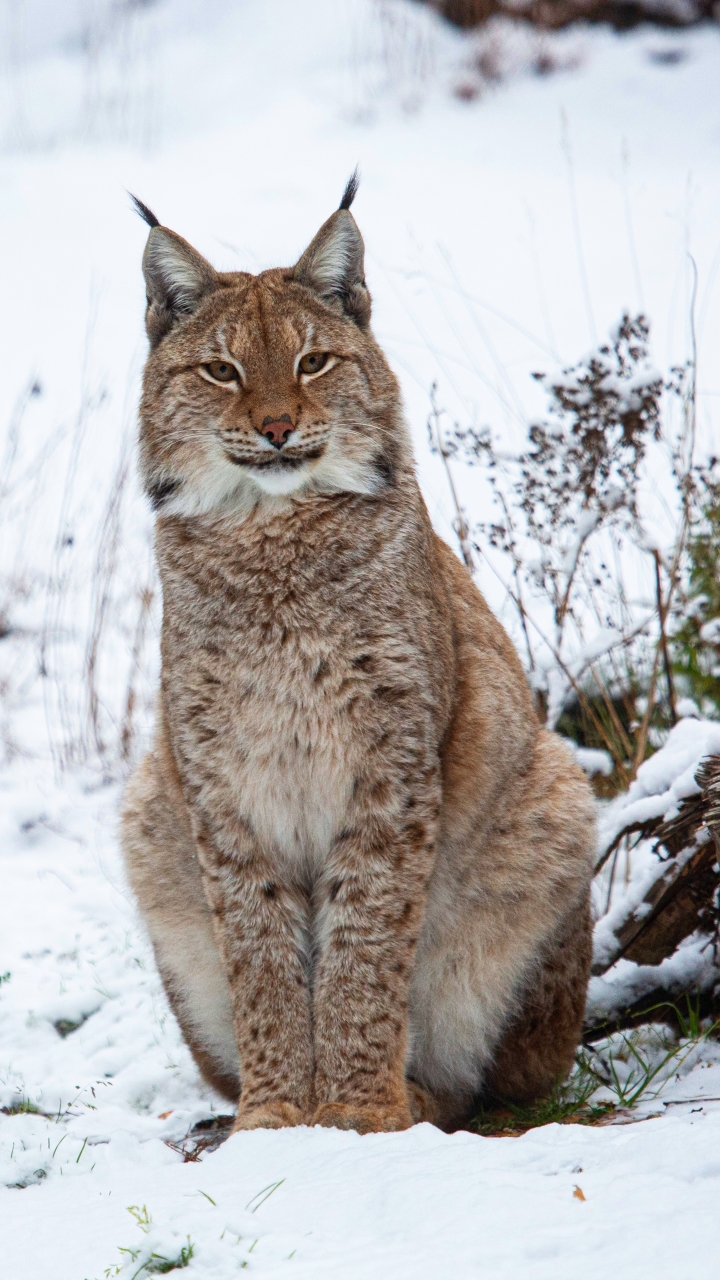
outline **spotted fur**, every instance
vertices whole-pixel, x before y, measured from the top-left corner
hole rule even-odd
[[[367,1130],[401,1129],[424,1117],[449,1126],[460,1123],[483,1087],[524,1099],[547,1091],[570,1064],[580,1031],[589,963],[589,890],[594,814],[589,788],[560,741],[539,727],[517,653],[455,556],[433,531],[416,480],[397,382],[370,329],[361,235],[347,206],[331,216],[293,269],[219,274],[175,233],[153,225],[145,254],[150,344],[141,409],[140,461],[147,491],[157,510],[156,545],[163,590],[162,675],[155,744],[127,788],[123,825],[125,859],[170,1000],[203,1074],[238,1103],[237,1128],[315,1123]],[[311,352],[329,355],[319,373],[303,374],[300,362]]]

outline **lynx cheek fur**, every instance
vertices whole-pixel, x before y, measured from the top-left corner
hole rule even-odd
[[[341,203],[293,269],[221,274],[139,204],[151,228],[144,257],[150,346],[141,409],[141,463],[146,489],[157,511],[157,554],[163,587],[162,680],[155,745],[129,783],[123,819],[124,858],[170,1000],[203,1075],[238,1103],[237,1129],[310,1123],[368,1131],[403,1129],[422,1117],[457,1126],[483,1088],[517,1100],[543,1094],[570,1067],[580,1031],[590,959],[589,887],[595,811],[588,785],[558,738],[540,728],[516,652],[456,557],[434,533],[417,483],[396,380],[371,333],[361,237],[350,211],[353,179]]]

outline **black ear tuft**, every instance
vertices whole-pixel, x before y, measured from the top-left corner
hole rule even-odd
[[[136,211],[139,215],[147,224],[150,228],[154,228],[160,226],[159,220],[151,210],[144,203],[131,193],[128,192],[134,204]]]
[[[359,166],[356,166],[347,183],[339,206],[339,210],[349,210],[356,196],[360,180]]]

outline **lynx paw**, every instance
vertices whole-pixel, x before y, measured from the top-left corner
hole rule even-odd
[[[301,1109],[290,1103],[284,1102],[277,1102],[254,1106],[250,1106],[244,1110],[241,1105],[238,1111],[232,1132],[244,1131],[261,1128],[279,1129],[285,1127],[293,1127],[306,1123],[307,1118]]]
[[[411,1080],[406,1080],[406,1086],[409,1104],[414,1123],[429,1122],[438,1126],[440,1121],[440,1107],[436,1099],[416,1082]]]
[[[403,1130],[412,1127],[413,1118],[407,1105],[398,1104],[394,1105],[368,1105],[337,1103],[322,1103],[316,1110],[309,1124],[348,1130],[355,1130],[361,1134],[376,1132],[387,1132]]]

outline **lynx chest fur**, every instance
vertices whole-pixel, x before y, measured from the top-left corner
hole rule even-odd
[[[197,790],[196,803],[212,823],[221,792],[234,798],[239,819],[254,831],[280,870],[311,885],[350,816],[350,801],[383,750],[387,757],[385,806],[400,800],[391,745],[436,754],[448,711],[446,663],[452,663],[452,644],[436,605],[427,591],[408,592],[403,580],[410,560],[420,575],[428,571],[422,560],[422,529],[410,538],[401,511],[382,505],[360,531],[354,518],[357,498],[323,499],[316,511],[251,514],[242,522],[160,522],[158,545],[165,604],[163,640],[163,708],[185,772]]]
[[[238,1103],[236,1129],[308,1123],[370,1131],[400,1129],[425,1118],[452,1128],[466,1120],[483,1089],[521,1100],[546,1092],[569,1067],[580,1035],[590,954],[589,899],[594,813],[588,785],[557,737],[542,730],[515,650],[456,557],[434,533],[418,486],[397,381],[372,334],[362,238],[351,213],[356,180],[293,268],[222,274],[139,204],[151,228],[143,260],[150,346],[141,404],[140,463],[146,492],[157,513],[156,546],[163,591],[161,694],[154,745],[128,785],[123,818],[123,854],[169,999],[204,1078]]]

